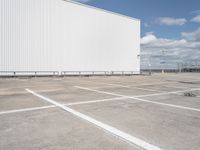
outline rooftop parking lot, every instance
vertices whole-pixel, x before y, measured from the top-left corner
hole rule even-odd
[[[6,79],[4,78],[0,79],[0,149],[5,150],[36,150],[34,149],[47,150],[118,150],[147,149],[152,150],[156,149],[177,150],[197,150],[200,146],[200,73],[190,73],[172,74],[154,74],[151,76],[105,76],[83,77],[60,77],[24,78]]]

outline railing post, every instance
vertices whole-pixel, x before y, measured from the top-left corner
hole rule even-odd
[[[81,72],[79,72],[79,76],[81,77]]]
[[[55,78],[55,72],[53,72],[53,78]]]

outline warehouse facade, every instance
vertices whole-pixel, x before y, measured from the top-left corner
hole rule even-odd
[[[14,72],[20,72],[24,74],[27,74],[31,72],[53,72],[57,71],[60,75],[63,72],[114,72],[118,71],[140,73],[140,20],[88,6],[73,1],[53,0],[1,0],[0,23],[1,36],[0,43],[0,72],[6,74]]]

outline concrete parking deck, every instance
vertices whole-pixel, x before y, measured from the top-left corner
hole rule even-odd
[[[96,150],[147,149],[151,150],[156,149],[179,150],[194,150],[199,149],[200,145],[200,74],[196,73],[184,73],[180,74],[155,74],[151,76],[137,76],[89,77],[42,78],[32,78],[0,79],[0,149],[13,150],[39,149],[62,150]],[[185,96],[185,93],[192,93],[194,97]]]

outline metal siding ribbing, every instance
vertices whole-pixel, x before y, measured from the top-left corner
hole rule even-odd
[[[1,52],[0,71],[79,71],[103,71],[101,70],[110,71],[114,70],[127,71],[139,71],[140,65],[137,55],[140,53],[140,46],[139,42],[140,38],[140,21],[120,16],[91,8],[60,0],[1,0],[1,22],[0,26],[1,32]]]

